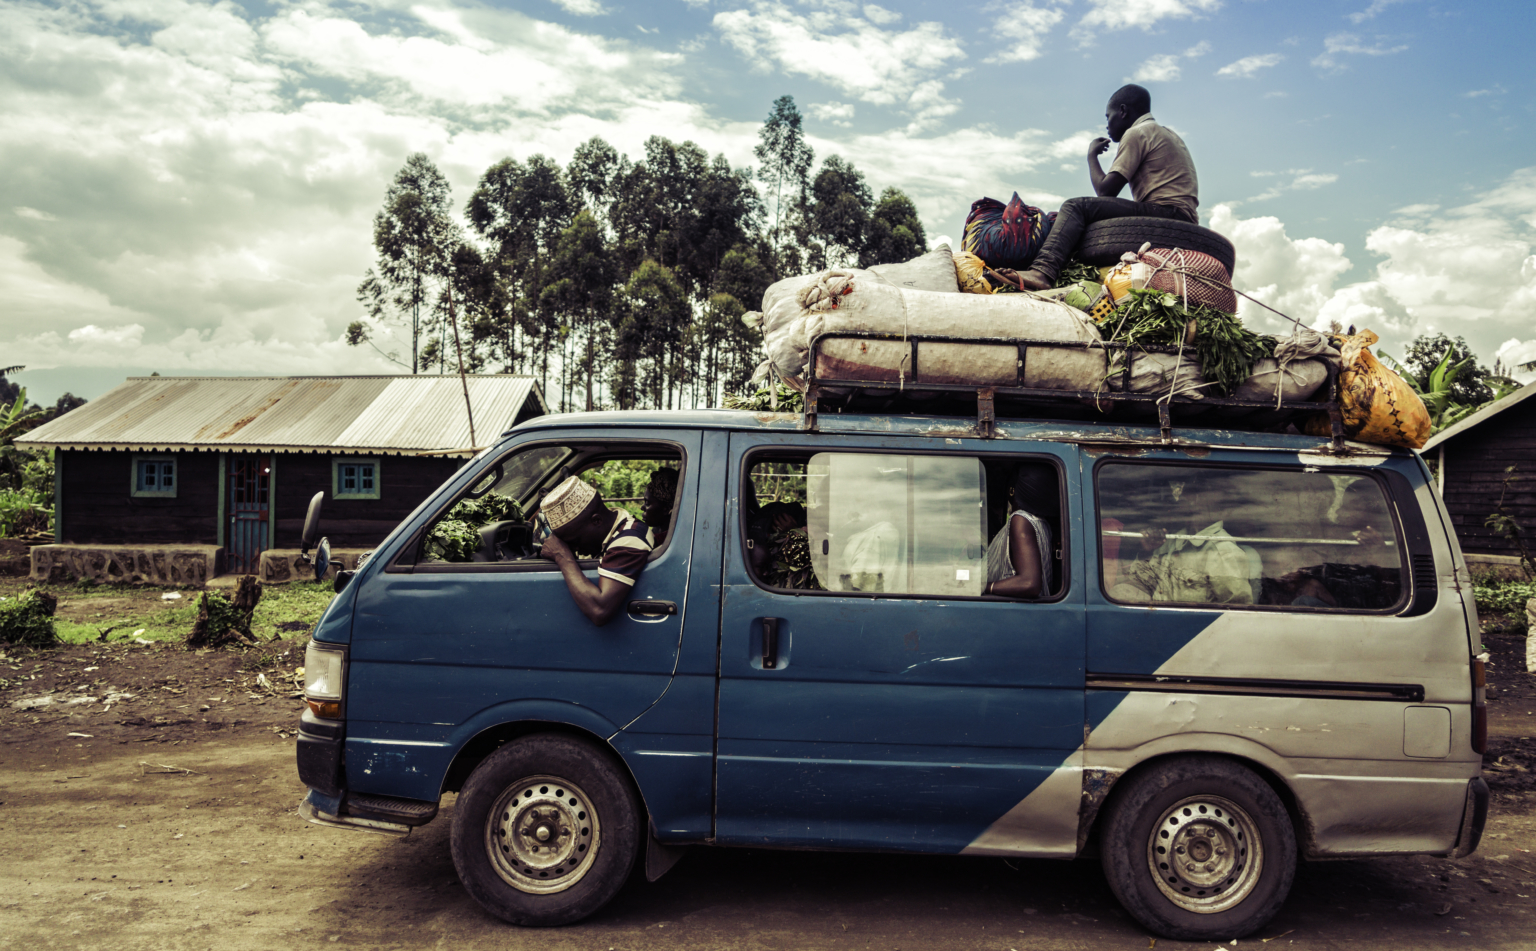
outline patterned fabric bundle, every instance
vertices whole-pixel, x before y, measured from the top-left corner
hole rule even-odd
[[[1055,212],[1047,214],[1037,207],[1025,205],[1016,191],[1007,205],[990,198],[983,198],[973,203],[964,228],[963,251],[976,255],[992,268],[1028,269],[1046,239],[1057,216]]]
[[[1236,293],[1229,287],[1231,279],[1228,271],[1217,259],[1204,253],[1177,249],[1154,249],[1143,251],[1139,256],[1140,261],[1151,266],[1151,273],[1145,287],[1173,294],[1183,300],[1187,297],[1189,304],[1208,306],[1228,314],[1235,314],[1237,310]]]

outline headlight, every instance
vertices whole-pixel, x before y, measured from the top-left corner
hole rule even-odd
[[[305,663],[305,699],[312,713],[319,717],[338,720],[341,715],[341,703],[344,697],[344,651],[325,647],[312,640],[306,648]]]

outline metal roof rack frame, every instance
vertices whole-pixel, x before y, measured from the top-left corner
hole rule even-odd
[[[912,399],[910,393],[921,393],[925,399],[967,404],[974,399],[977,436],[996,439],[1000,403],[1003,418],[1032,418],[1146,422],[1155,411],[1162,442],[1172,444],[1175,417],[1202,415],[1212,409],[1229,410],[1217,428],[1266,432],[1320,413],[1327,413],[1331,426],[1330,453],[1346,454],[1344,426],[1338,396],[1338,366],[1327,364],[1326,399],[1302,401],[1244,400],[1207,396],[1199,398],[1128,392],[1133,360],[1124,358],[1116,369],[1115,358],[1130,353],[1180,354],[1179,347],[1154,345],[1132,347],[1116,342],[1071,343],[1017,338],[965,338],[947,335],[857,331],[829,331],[818,335],[810,342],[802,430],[817,431],[819,414],[831,410],[855,409],[879,411],[895,408],[920,413],[933,411]],[[1013,382],[1004,386],[923,381],[919,357],[920,344],[925,342],[1016,347],[1018,355]],[[1031,348],[1077,349],[1103,352],[1106,384],[1112,371],[1121,374],[1121,389],[1081,390],[1046,389],[1024,385]],[[909,345],[904,368],[898,379],[862,379],[820,374],[817,361],[824,340],[895,341]]]

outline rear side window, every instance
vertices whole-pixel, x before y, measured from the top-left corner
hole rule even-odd
[[[1392,610],[1403,602],[1407,591],[1403,544],[1382,486],[1371,476],[1359,473],[1109,463],[1099,467],[1096,478],[1103,587],[1110,600],[1130,604],[1171,603],[1228,607],[1280,607],[1352,612]]]
[[[822,544],[812,545],[811,558],[817,576],[829,590],[871,593],[947,596],[981,594],[985,583],[985,475],[979,460],[973,457],[891,455],[850,453],[818,453],[809,460],[807,491],[808,535]]]
[[[1011,511],[1022,506],[1044,513],[1037,522],[1036,544],[1048,578],[1061,579],[1059,551],[1059,480],[1053,466],[1043,466],[1049,475],[1038,491],[1049,498],[1047,505],[1032,498],[1011,506],[1009,490],[1024,457],[1000,458],[939,454],[896,454],[861,452],[756,455],[748,464],[743,498],[743,543],[750,574],[763,587],[879,596],[980,597],[989,584],[1015,574],[1006,536]],[[1046,596],[1063,590],[1060,581],[1046,585]]]

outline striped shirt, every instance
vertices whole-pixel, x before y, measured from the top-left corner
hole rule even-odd
[[[619,510],[611,530],[604,540],[598,574],[632,587],[638,579],[654,546],[654,539],[651,528],[625,511]]]

